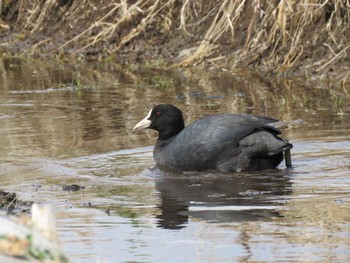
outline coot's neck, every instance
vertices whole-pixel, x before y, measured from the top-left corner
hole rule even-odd
[[[185,126],[183,120],[180,123],[180,121],[175,124],[177,125],[173,125],[165,126],[161,128],[157,129],[159,134],[158,139],[158,141],[166,141],[171,138],[176,136],[178,134],[183,130]]]

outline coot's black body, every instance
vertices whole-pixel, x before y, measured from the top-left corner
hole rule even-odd
[[[278,121],[270,118],[245,114],[240,115],[234,114],[223,114],[213,115],[199,119],[185,128],[182,114],[180,110],[174,106],[169,104],[161,104],[154,107],[149,113],[146,118],[141,121],[135,126],[134,130],[139,130],[149,128],[158,131],[159,135],[153,153],[155,161],[158,167],[179,171],[203,171],[212,169],[216,169],[225,172],[233,172],[270,169],[275,168],[283,161],[283,152],[288,151],[293,146],[286,140],[277,136],[282,132],[269,124]]]

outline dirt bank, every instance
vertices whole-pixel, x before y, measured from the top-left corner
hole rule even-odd
[[[122,62],[133,62],[149,60],[161,60],[170,64],[177,64],[182,66],[203,64],[228,69],[247,67],[271,73],[313,74],[318,75],[335,73],[346,81],[350,66],[350,0],[333,1],[309,0],[305,1],[283,0],[278,1],[250,0],[243,1],[231,0],[208,1],[202,0],[174,0],[138,1],[116,0],[112,1],[38,0],[31,1],[23,0],[5,0],[0,2],[0,32],[1,46],[4,50],[16,53],[34,53],[43,56],[49,55],[72,54],[90,59],[108,58]]]

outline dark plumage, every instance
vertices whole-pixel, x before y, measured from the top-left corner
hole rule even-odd
[[[203,171],[211,169],[215,169],[226,172],[233,172],[270,169],[275,168],[283,161],[283,152],[287,151],[286,157],[290,159],[289,151],[293,146],[285,139],[283,139],[278,136],[281,132],[270,124],[278,121],[271,118],[244,114],[240,115],[236,114],[220,114],[204,117],[194,122],[185,128],[182,112],[175,106],[168,104],[161,104],[154,107],[145,118],[135,126],[134,131],[148,128],[158,131],[159,136],[155,146],[153,154],[155,161],[158,167],[179,171]],[[286,160],[287,166],[290,166],[290,160]]]

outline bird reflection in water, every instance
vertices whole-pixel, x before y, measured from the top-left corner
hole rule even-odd
[[[282,197],[292,193],[292,184],[290,180],[290,170],[271,170],[262,172],[233,174],[205,173],[194,173],[183,175],[166,173],[158,170],[164,175],[156,177],[156,188],[159,193],[161,201],[159,208],[161,214],[157,215],[158,223],[158,227],[177,230],[185,227],[190,218],[195,218],[215,223],[241,222],[244,221],[255,221],[272,217],[279,217],[284,202]]]

